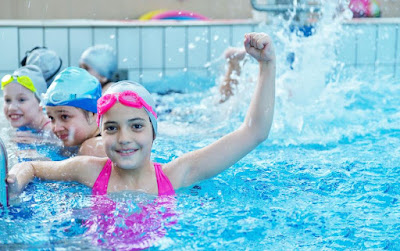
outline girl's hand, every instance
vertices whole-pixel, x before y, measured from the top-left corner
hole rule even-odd
[[[275,53],[274,48],[272,42],[270,38],[267,34],[263,33],[249,33],[245,35],[244,45],[247,52],[248,53],[261,63],[262,62],[275,62]]]
[[[8,185],[8,190],[9,198],[12,199],[16,197],[21,193],[17,179],[15,175],[13,174],[9,174],[6,179],[7,187]]]
[[[25,187],[34,177],[34,172],[33,167],[30,163],[32,162],[20,162],[13,166],[9,171],[6,180],[6,184],[7,182],[9,196],[11,199],[18,196],[22,192]]]

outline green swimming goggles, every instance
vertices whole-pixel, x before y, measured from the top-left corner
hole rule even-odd
[[[1,90],[3,90],[5,86],[14,81],[17,81],[18,83],[34,93],[37,91],[34,85],[32,80],[27,76],[20,76],[8,74],[4,76],[1,81]]]

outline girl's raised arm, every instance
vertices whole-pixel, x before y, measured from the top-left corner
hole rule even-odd
[[[245,35],[244,45],[247,52],[259,62],[259,74],[258,81],[250,105],[243,123],[238,129],[216,141],[212,144],[201,149],[186,154],[165,165],[164,169],[167,175],[170,179],[175,189],[182,187],[188,186],[198,181],[212,177],[218,174],[234,164],[251,151],[267,138],[271,127],[273,117],[275,98],[275,79],[276,65],[274,48],[271,40],[269,36],[263,33],[250,33]]]

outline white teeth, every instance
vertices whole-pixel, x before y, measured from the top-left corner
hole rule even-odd
[[[121,150],[118,152],[123,153],[130,153],[135,151],[133,150]]]
[[[13,119],[17,119],[21,117],[21,115],[10,115],[10,118]]]

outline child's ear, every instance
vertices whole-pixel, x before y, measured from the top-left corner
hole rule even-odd
[[[89,124],[96,123],[97,123],[96,121],[97,115],[96,113],[90,112],[89,115],[88,120]]]
[[[103,76],[100,76],[99,82],[100,82],[102,86],[106,84],[106,83],[110,81],[107,80],[109,79]]]

